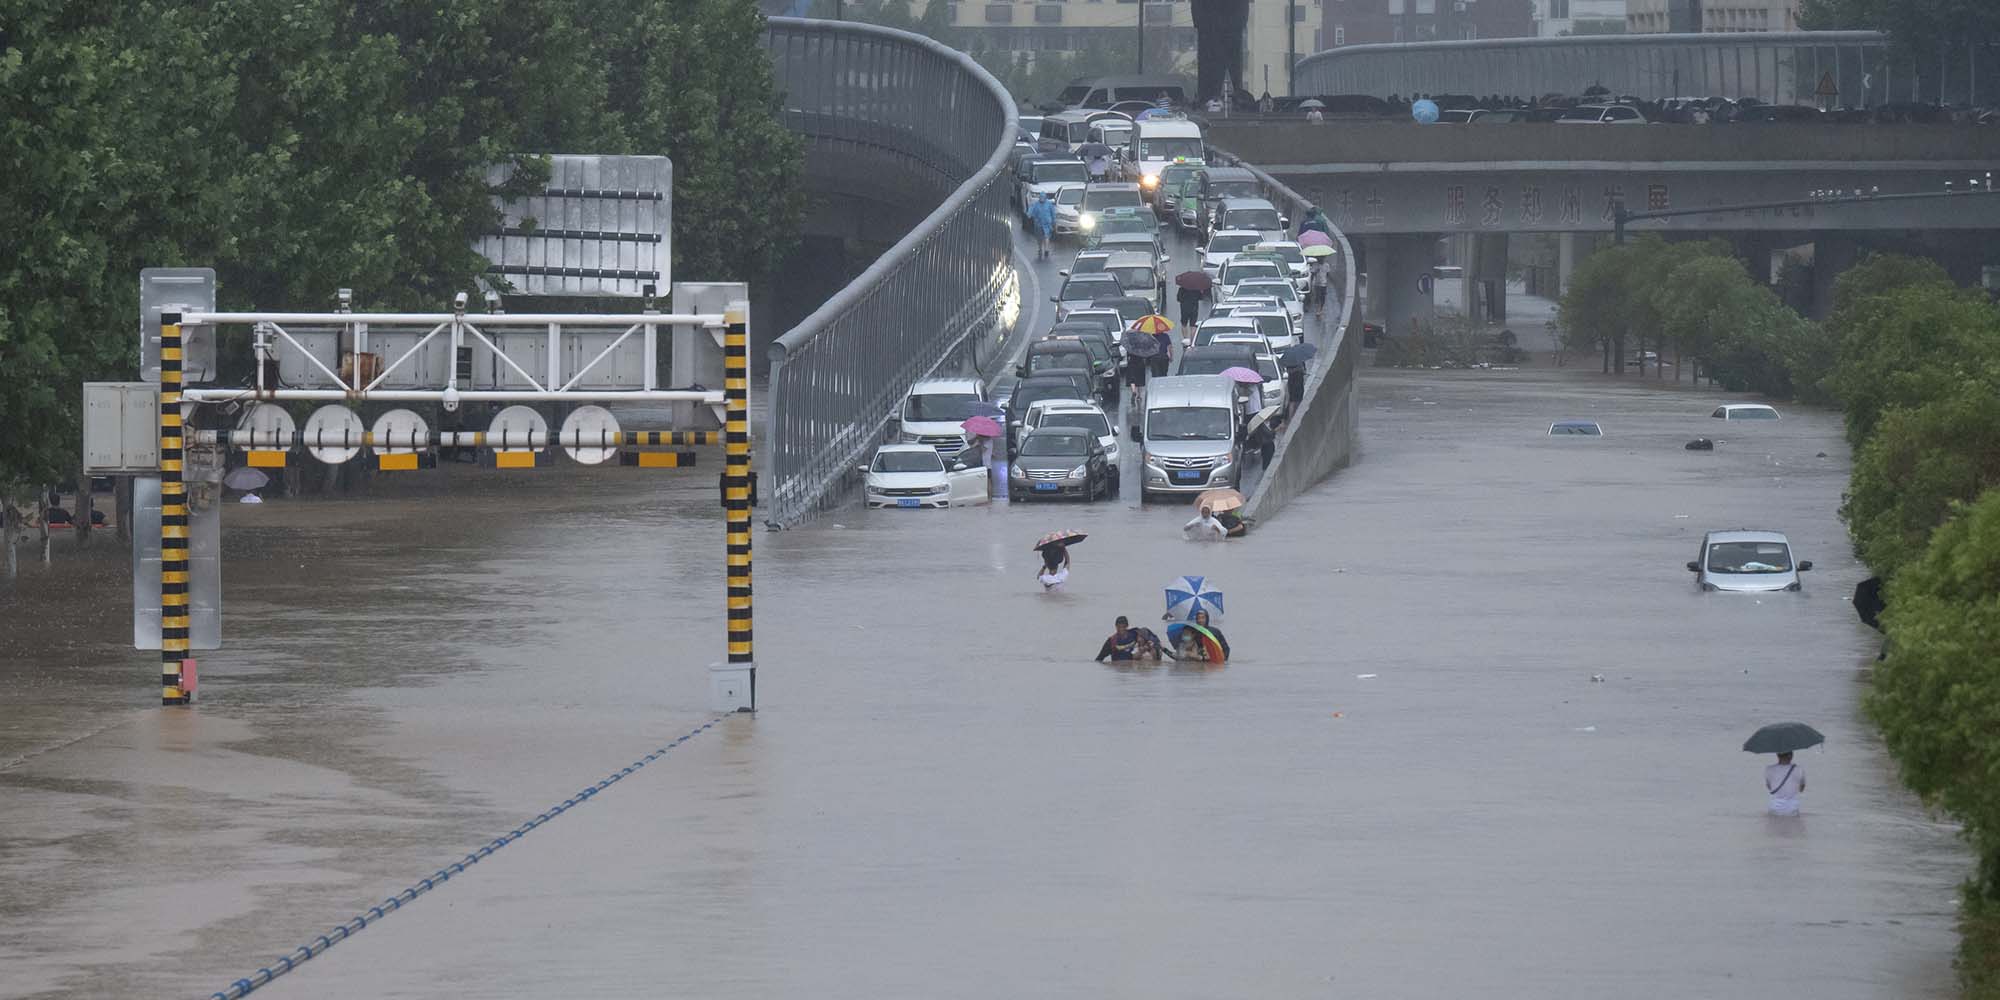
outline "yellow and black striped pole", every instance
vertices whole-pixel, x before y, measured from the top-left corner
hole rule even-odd
[[[159,457],[161,520],[161,660],[163,705],[189,704],[193,696],[192,678],[183,678],[183,666],[191,662],[189,655],[190,629],[189,511],[183,474],[184,455],[181,404],[183,338],[179,313],[161,314],[160,372]]]
[[[730,309],[725,313],[724,354],[725,445],[724,500],[726,528],[727,616],[727,664],[749,670],[749,705],[755,709],[755,673],[752,643],[751,449],[749,427],[749,387],[747,315],[740,309]]]

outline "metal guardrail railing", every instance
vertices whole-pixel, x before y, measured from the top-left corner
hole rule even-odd
[[[1018,308],[1018,283],[1011,261],[1010,198],[1002,172],[1012,144],[1015,107],[1004,87],[970,57],[917,34],[852,22],[770,17],[767,36],[787,124],[821,151],[877,160],[902,172],[934,177],[949,194],[922,222],[865,271],[769,348],[769,413],[765,428],[767,521],[789,526],[814,516],[885,430],[889,416],[913,382],[959,355],[974,337],[991,331]]]
[[[1355,258],[1350,241],[1337,226],[1330,227],[1342,262],[1339,315],[1308,375],[1304,397],[1294,409],[1271,460],[1244,507],[1249,517],[1268,518],[1298,495],[1353,459],[1358,429],[1355,385],[1360,339],[1351,334],[1359,290]],[[1258,179],[1270,200],[1292,220],[1301,220],[1313,203],[1262,169],[1230,153],[1210,147],[1224,163],[1249,169]]]
[[[1772,104],[1812,104],[1820,99],[1836,105],[1870,106],[1905,101],[1954,103],[1968,99],[1976,88],[1990,94],[1995,82],[1977,87],[1981,69],[1976,47],[1945,61],[1945,72],[1925,81],[1892,56],[1888,36],[1872,31],[1817,31],[1583,36],[1351,45],[1306,56],[1296,64],[1295,93],[1330,95],[1496,94],[1533,98],[1552,93],[1576,96],[1592,85],[1649,100],[1677,97],[1754,97]],[[1819,93],[1829,77],[1835,94]]]

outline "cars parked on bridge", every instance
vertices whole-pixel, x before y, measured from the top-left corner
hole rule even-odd
[[[1040,401],[1029,408],[1024,417],[1024,429],[1030,432],[1041,427],[1070,427],[1082,429],[1096,436],[1104,450],[1111,477],[1110,494],[1116,496],[1120,490],[1119,476],[1121,455],[1116,429],[1106,411],[1098,405],[1070,400],[1052,400]]]
[[[1725,404],[1714,409],[1710,417],[1732,421],[1742,421],[1753,420],[1774,421],[1780,419],[1780,413],[1774,408],[1765,404]]]
[[[1177,375],[1148,380],[1144,415],[1138,426],[1137,443],[1142,451],[1140,468],[1142,500],[1178,494],[1190,496],[1210,488],[1234,486],[1237,481],[1239,416],[1235,388],[1228,379],[1217,375]]]
[[[963,378],[922,379],[913,385],[895,414],[901,443],[932,445],[947,461],[957,455],[963,444],[962,423],[973,414],[975,406],[986,401],[983,391],[977,379]]]
[[[1020,164],[1015,202],[1025,216],[1027,208],[1041,195],[1055,197],[1063,184],[1086,184],[1089,178],[1086,165],[1080,160],[1068,155],[1044,155],[1025,159]]]
[[[1645,125],[1649,122],[1636,107],[1623,104],[1591,104],[1571,108],[1555,119],[1556,124],[1565,125],[1596,124],[1621,125]]]
[[[1054,219],[1052,236],[1075,238],[1081,232],[1080,207],[1086,186],[1082,184],[1061,184],[1056,187]]]
[[[1109,274],[1100,272],[1092,274],[1072,274],[1067,277],[1059,290],[1050,300],[1058,305],[1057,321],[1065,319],[1070,311],[1087,308],[1100,299],[1122,297],[1125,291],[1117,278]]]
[[[1219,275],[1222,268],[1237,254],[1262,241],[1261,235],[1255,231],[1219,230],[1209,237],[1201,250],[1202,268],[1213,277]]]
[[[1023,433],[1009,468],[1009,499],[1013,502],[1035,499],[1071,498],[1089,501],[1106,496],[1114,489],[1114,475],[1100,438],[1086,429],[1068,426],[1047,426]]]
[[[1810,560],[1794,562],[1792,549],[1786,535],[1778,531],[1738,529],[1705,533],[1697,560],[1686,563],[1688,570],[1696,574],[1696,585],[1703,591],[1758,592],[1802,590],[1801,573],[1813,569]]]
[[[1289,222],[1270,201],[1262,198],[1226,198],[1221,201],[1214,224],[1221,230],[1250,231],[1258,234],[1258,242],[1274,242],[1286,240]]]
[[[956,464],[949,470],[935,448],[922,444],[888,444],[878,448],[872,461],[861,469],[865,477],[865,503],[872,508],[942,508],[982,503],[988,500],[986,469]]]
[[[1015,384],[1005,406],[1007,439],[1010,452],[1017,445],[1026,410],[1036,402],[1046,399],[1066,399],[1082,402],[1090,402],[1089,374],[1063,370],[1020,379]]]

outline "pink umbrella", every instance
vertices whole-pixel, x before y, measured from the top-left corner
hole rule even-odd
[[[1300,233],[1297,241],[1302,248],[1317,245],[1333,246],[1333,241],[1329,235],[1313,228]]]
[[[970,418],[963,422],[961,426],[966,432],[982,437],[997,438],[1003,435],[1004,430],[996,420],[990,416],[978,415]]]
[[[1239,366],[1234,366],[1224,370],[1219,374],[1236,382],[1250,384],[1261,383],[1265,380],[1261,374],[1253,370]]]

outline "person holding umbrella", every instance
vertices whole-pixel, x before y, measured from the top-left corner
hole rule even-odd
[[[1198,318],[1201,302],[1208,298],[1212,287],[1212,279],[1203,271],[1195,270],[1182,273],[1176,277],[1177,298],[1180,308],[1180,325],[1191,335]]]
[[[1125,379],[1130,391],[1131,404],[1135,412],[1139,406],[1144,385],[1152,359],[1160,353],[1159,343],[1153,335],[1135,326],[1124,333],[1120,343],[1126,354]]]
[[[1794,751],[1824,743],[1824,736],[1805,723],[1789,722],[1766,726],[1757,731],[1743,746],[1744,751],[1755,753],[1776,753],[1776,763],[1765,767],[1764,786],[1769,796],[1768,810],[1772,816],[1799,816],[1801,797],[1806,787],[1806,778],[1802,767],[1793,761]]]
[[[1082,541],[1086,536],[1083,532],[1069,531],[1057,531],[1043,536],[1034,547],[1042,555],[1042,565],[1036,573],[1045,591],[1052,590],[1066,582],[1070,566],[1068,546]]]

